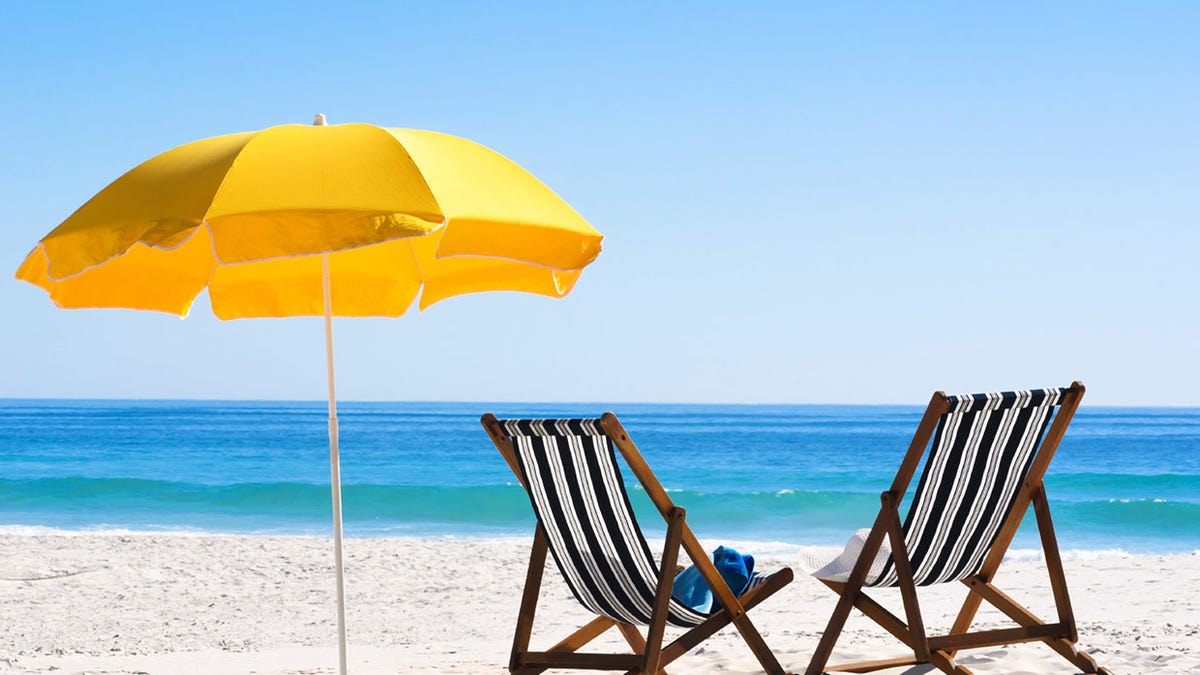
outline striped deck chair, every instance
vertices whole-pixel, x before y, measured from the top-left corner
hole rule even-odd
[[[509,665],[511,673],[533,674],[552,668],[611,670],[654,675],[719,630],[732,622],[768,674],[784,672],[745,612],[793,580],[790,568],[752,578],[750,589],[736,597],[686,523],[684,509],[674,505],[615,416],[607,412],[599,419],[543,420],[498,420],[489,412],[480,421],[529,495],[538,520]],[[546,651],[528,651],[547,549],[576,599],[598,617]],[[629,502],[613,447],[617,448],[667,523],[667,534],[660,565],[656,563]],[[672,584],[681,545],[724,608],[706,616],[673,599]],[[579,653],[579,649],[615,625],[634,653]],[[688,629],[674,641],[663,646],[666,625]],[[638,629],[639,625],[648,627],[644,637]]]
[[[881,495],[882,506],[872,529],[857,532],[840,557],[811,573],[841,596],[806,673],[814,675],[828,671],[868,672],[884,668],[930,663],[946,673],[967,674],[972,672],[954,661],[957,650],[1038,641],[1046,643],[1084,673],[1108,673],[1076,648],[1077,632],[1042,479],[1085,390],[1079,381],[1067,388],[952,396],[935,392],[890,489]],[[1046,623],[993,585],[993,580],[1014,535],[1031,504],[1035,513],[1058,616],[1056,622]],[[910,657],[826,667],[829,658],[852,607],[860,610],[913,650]],[[970,591],[948,635],[927,636],[918,602],[916,587],[960,580]],[[985,600],[1015,622],[1016,627],[969,632],[977,611]],[[907,623],[864,594],[863,587],[899,587]],[[929,445],[931,449],[903,526],[898,508]]]

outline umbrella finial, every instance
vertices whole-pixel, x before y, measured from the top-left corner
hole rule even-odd
[[[326,126],[326,119],[325,115],[321,113],[317,113],[314,118],[313,126]]]

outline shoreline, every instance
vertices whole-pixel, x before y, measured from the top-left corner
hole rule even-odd
[[[6,556],[0,560],[0,622],[10,628],[0,635],[0,673],[54,672],[245,673],[321,673],[337,671],[331,540],[316,536],[292,536],[77,532],[68,534],[0,534]],[[353,672],[505,673],[528,555],[528,537],[466,539],[401,537],[346,539],[347,623]],[[1068,558],[1065,563],[1083,648],[1116,673],[1188,673],[1200,671],[1200,552],[1166,555],[1118,554]],[[752,617],[785,667],[803,670],[837,598],[813,579],[799,574],[796,581],[754,611]],[[534,632],[534,647],[554,642],[590,617],[573,599],[550,562]],[[756,660],[729,628],[680,660],[670,671],[684,675],[715,672],[755,673]],[[964,652],[963,663],[979,672],[1063,672],[1066,663],[1043,646],[1029,645]],[[1003,566],[996,582],[1041,616],[1050,613],[1050,593],[1040,561],[1013,559]],[[834,655],[838,658],[886,658],[904,650],[861,617],[852,617]],[[922,604],[932,631],[948,625],[963,593],[958,584],[923,589]],[[795,557],[748,549],[764,568],[795,564]],[[981,626],[995,619],[981,614]]]
[[[67,529],[36,525],[0,525],[0,540],[10,537],[87,537],[246,538],[291,539],[321,541],[332,541],[332,533],[308,533],[261,531],[250,532],[191,529],[146,530],[122,528]],[[710,537],[701,537],[702,543],[711,548],[724,545],[773,558],[787,558],[811,552],[836,554],[841,552],[842,546],[799,543],[788,541]],[[516,533],[360,534],[344,533],[343,541],[473,542],[528,543],[530,534]],[[1120,547],[1104,548],[1064,548],[1059,552],[1064,559],[1127,558],[1191,555],[1200,556],[1200,547],[1171,550],[1132,550]],[[1005,555],[1005,560],[1041,560],[1041,549],[1015,546]],[[664,533],[653,529],[646,529],[646,534],[650,539],[661,538]]]

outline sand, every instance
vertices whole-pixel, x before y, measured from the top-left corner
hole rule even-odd
[[[320,538],[134,534],[53,534],[0,534],[0,673],[336,673],[336,640],[331,543]],[[352,539],[345,542],[351,673],[505,673],[529,543],[513,539]],[[1113,554],[1069,555],[1066,564],[1083,647],[1115,673],[1200,673],[1200,553],[1163,556]],[[836,598],[814,580],[803,575],[752,614],[785,668],[803,671]],[[979,673],[1073,673],[1069,665],[1043,645],[980,649],[959,659]],[[672,675],[760,672],[753,657],[732,629],[726,629],[672,666]],[[589,618],[550,568],[534,633],[534,648],[547,646]],[[997,583],[1036,612],[1048,616],[1051,608],[1044,567],[1036,558],[1008,562]],[[852,618],[834,656],[839,659],[881,658],[903,654],[897,643],[858,615]],[[946,627],[965,590],[960,585],[933,588],[921,597],[929,626]],[[793,562],[780,554],[759,565],[784,565]],[[980,625],[1000,625],[995,614],[982,614]],[[898,607],[896,592],[880,596]],[[924,673],[926,667],[889,672]]]

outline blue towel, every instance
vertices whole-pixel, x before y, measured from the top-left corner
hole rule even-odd
[[[708,585],[701,576],[697,568],[693,565],[677,573],[674,580],[672,591],[676,600],[702,614],[708,614],[711,610],[713,602],[713,595]]]
[[[676,574],[673,584],[673,594],[677,600],[697,611],[706,614],[720,609],[721,605],[714,597],[711,590],[694,565]],[[741,595],[748,585],[754,570],[754,556],[740,554],[734,549],[720,546],[713,553],[713,561],[718,571],[735,595]]]
[[[740,596],[746,589],[754,570],[754,557],[749,555],[743,555],[731,548],[721,546],[713,552],[714,563],[722,577],[736,596]],[[714,610],[722,608],[718,600],[714,599],[713,604]]]

